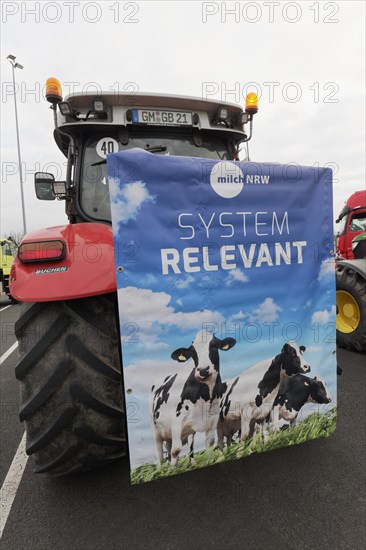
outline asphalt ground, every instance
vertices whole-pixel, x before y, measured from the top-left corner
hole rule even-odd
[[[102,470],[56,479],[32,474],[31,458],[26,462],[19,486],[7,477],[24,432],[18,418],[18,389],[14,374],[17,357],[17,349],[0,365],[1,415],[1,503],[6,506],[12,502],[1,542],[6,550],[84,550],[120,549],[133,550],[213,550],[217,549],[234,550],[356,550],[365,548],[365,388],[366,354],[353,353],[338,349],[338,361],[343,370],[342,376],[338,377],[338,423],[336,432],[329,437],[227,463],[138,486],[130,486],[128,458],[123,459]],[[2,337],[1,356],[15,343],[13,325],[18,316],[19,305],[4,308],[10,304],[5,296],[0,301]],[[19,463],[13,472],[24,467]]]

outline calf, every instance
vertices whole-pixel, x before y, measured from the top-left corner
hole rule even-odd
[[[218,445],[223,448],[223,439],[225,435],[228,444],[232,442],[232,437],[237,431],[241,430],[241,440],[244,441],[253,435],[256,422],[261,422],[271,413],[280,385],[286,378],[301,373],[310,371],[310,367],[305,361],[303,355],[305,351],[304,345],[299,347],[294,343],[286,343],[279,354],[272,359],[265,360],[246,370],[233,380],[227,382],[227,389],[220,406],[220,419],[218,423]],[[273,427],[275,431],[279,430],[279,412],[277,406],[273,411]]]
[[[285,380],[281,386],[275,401],[274,406],[279,408],[279,418],[291,424],[295,424],[300,410],[306,403],[328,404],[332,400],[325,383],[319,377],[310,378],[298,373],[298,375]]]
[[[219,404],[227,386],[221,381],[219,359],[219,350],[226,351],[233,347],[237,341],[232,338],[219,339],[209,332],[203,330],[198,332],[190,348],[179,348],[171,354],[171,358],[181,363],[192,359],[195,365],[187,364],[181,371],[166,378],[161,385],[154,385],[151,390],[152,396],[152,415],[153,427],[159,462],[163,462],[163,446],[165,442],[171,464],[175,465],[183,445],[188,442],[190,446],[190,457],[193,457],[193,439],[195,432],[205,432],[207,449],[215,443],[215,436],[219,414]]]

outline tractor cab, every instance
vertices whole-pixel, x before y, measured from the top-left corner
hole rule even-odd
[[[65,199],[68,218],[71,223],[87,221],[111,223],[110,203],[107,179],[106,159],[108,154],[135,148],[141,148],[153,154],[189,156],[221,160],[239,160],[239,145],[251,138],[253,116],[257,111],[257,96],[248,93],[245,112],[239,105],[188,97],[137,93],[133,94],[108,92],[97,96],[92,93],[75,93],[62,100],[61,86],[56,79],[48,79],[46,96],[54,109],[55,126],[54,137],[59,148],[68,159],[66,182],[55,182],[52,174],[36,173],[35,180],[37,197],[42,200]],[[244,128],[249,122],[249,132]]]

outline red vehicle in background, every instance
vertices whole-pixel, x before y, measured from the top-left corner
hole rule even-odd
[[[357,191],[350,196],[335,223],[341,223],[339,230],[336,235],[337,243],[336,254],[344,259],[354,259],[352,244],[353,239],[366,230],[366,190],[361,191]]]
[[[349,197],[336,222],[341,224],[336,236],[336,258],[337,262],[336,277],[336,284],[337,292],[336,296],[337,314],[336,318],[337,338],[338,345],[347,349],[362,351],[366,350],[366,264],[365,245],[366,223],[366,191],[356,191]]]

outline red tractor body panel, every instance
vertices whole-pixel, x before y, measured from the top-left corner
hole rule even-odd
[[[337,238],[337,253],[346,259],[354,259],[354,256],[352,248],[352,242],[355,237],[365,231],[365,227],[357,227],[357,221],[366,218],[366,191],[359,191],[352,194],[347,200],[344,208],[342,212],[346,211],[348,208],[349,212],[344,217],[344,226]]]
[[[20,262],[18,254],[14,261],[10,277],[10,286],[12,295],[18,300],[24,302],[37,302],[54,301],[80,298],[112,292],[116,291],[116,283],[112,229],[109,225],[97,223],[81,223],[48,228],[26,235],[21,244],[56,240],[65,242],[66,247],[63,259],[55,261]]]

